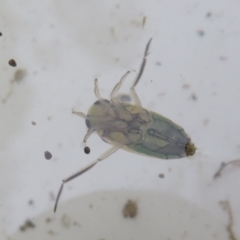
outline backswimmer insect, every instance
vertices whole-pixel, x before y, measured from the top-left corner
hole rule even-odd
[[[76,178],[89,170],[100,161],[106,158],[121,148],[128,151],[139,154],[164,159],[176,159],[194,155],[196,148],[189,137],[185,132],[183,128],[177,125],[170,120],[154,112],[144,109],[135,90],[135,87],[138,83],[143,73],[149,52],[149,49],[152,39],[150,39],[146,46],[143,59],[138,73],[130,89],[130,92],[133,98],[135,104],[123,103],[118,100],[116,95],[126,77],[129,75],[130,71],[126,72],[112,90],[110,97],[110,101],[105,99],[101,98],[98,86],[98,79],[95,80],[95,86],[94,90],[95,94],[98,99],[89,109],[87,115],[83,113],[73,111],[73,113],[84,118],[88,129],[83,141],[85,144],[90,135],[95,131],[96,131],[102,140],[112,145],[110,149],[104,153],[97,159],[82,169],[71,175],[63,180],[55,202],[54,212],[55,212],[63,189],[64,184]]]

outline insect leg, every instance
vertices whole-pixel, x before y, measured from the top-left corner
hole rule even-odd
[[[84,138],[83,142],[86,146],[86,142],[87,140],[94,131],[94,129],[90,128],[89,128],[87,132],[87,133]]]
[[[126,145],[121,143],[122,144],[119,144],[115,145],[108,150],[104,153],[96,160],[91,163],[82,169],[71,175],[63,180],[58,193],[57,196],[54,208],[54,212],[56,212],[58,203],[62,192],[63,190],[64,184],[78,177],[86,172],[96,165],[98,162],[106,158],[115,152],[124,145]]]
[[[142,106],[138,96],[137,97],[137,93],[135,91],[134,87],[136,86],[140,79],[143,73],[146,63],[147,59],[146,59],[149,53],[149,49],[152,39],[152,37],[148,42],[145,49],[144,55],[141,66],[140,65],[140,69],[130,89],[130,91],[133,97],[135,104],[141,108],[142,108]]]
[[[116,94],[119,90],[123,82],[129,74],[131,72],[129,71],[127,72],[122,76],[120,80],[115,86],[112,91],[110,96],[111,100],[115,97]]]
[[[94,86],[94,90],[95,96],[99,99],[101,99],[100,93],[98,85],[98,79],[95,79],[94,84],[95,88]]]
[[[77,112],[73,110],[72,109],[72,113],[76,115],[78,115],[84,118],[85,120],[87,116],[85,116],[87,115],[81,112]]]

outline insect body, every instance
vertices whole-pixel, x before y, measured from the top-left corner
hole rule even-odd
[[[86,144],[87,139],[95,130],[101,138],[113,146],[97,159],[84,168],[65,179],[64,179],[57,196],[54,211],[56,211],[57,206],[64,184],[88,171],[100,161],[111,155],[116,151],[121,148],[128,151],[162,159],[176,159],[194,155],[196,149],[189,137],[182,128],[174,123],[170,120],[156,113],[143,108],[136,92],[134,88],[140,80],[146,64],[146,59],[151,41],[151,38],[146,47],[143,60],[138,73],[130,89],[135,105],[120,102],[116,97],[116,95],[126,77],[130,73],[129,71],[125,74],[123,76],[113,89],[111,94],[110,101],[102,98],[99,91],[97,78],[95,81],[95,86],[94,90],[95,94],[98,99],[90,108],[87,115],[80,112],[72,112],[75,114],[79,115],[85,119],[88,130],[83,142]]]

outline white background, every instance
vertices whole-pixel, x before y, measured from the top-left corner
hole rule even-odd
[[[228,222],[228,215],[220,208],[219,201],[229,199],[234,217],[234,232],[240,237],[240,197],[239,190],[240,168],[228,167],[219,180],[213,180],[213,176],[222,162],[240,158],[240,66],[240,2],[236,0],[175,1],[164,0],[134,1],[73,1],[32,1],[28,0],[10,1],[2,1],[0,8],[0,53],[0,213],[0,239],[26,239],[24,234],[33,234],[34,238],[79,239],[80,233],[83,239],[144,239],[148,236],[153,239],[229,239],[225,228]],[[99,164],[83,176],[67,184],[63,192],[54,222],[61,221],[64,213],[71,219],[76,219],[83,226],[74,232],[73,227],[66,229],[60,225],[52,226],[55,235],[50,233],[43,216],[53,217],[54,197],[57,193],[62,179],[91,162],[110,147],[94,133],[88,142],[92,152],[88,155],[84,153],[81,143],[86,131],[85,121],[77,116],[71,114],[72,108],[86,113],[96,99],[93,91],[94,79],[98,77],[101,95],[108,100],[111,90],[123,74],[129,70],[138,70],[146,44],[151,37],[153,38],[147,65],[143,76],[136,89],[143,106],[167,117],[184,128],[198,149],[196,154],[192,158],[166,161],[137,155],[120,150]],[[136,219],[127,220],[122,217],[121,210],[128,198],[137,200],[139,207],[139,214]],[[18,233],[18,228],[29,218],[36,224],[36,228]],[[132,72],[125,82],[121,92],[127,93],[136,73]],[[26,76],[20,81],[10,83],[18,69],[26,71]],[[91,212],[87,205],[95,201],[100,210]],[[54,157],[50,160],[45,160],[44,151],[50,151]],[[18,63],[16,68],[9,66],[8,62],[12,57]],[[162,225],[153,225],[164,219],[165,227],[160,229]],[[7,100],[3,101],[12,87],[12,93]],[[165,175],[164,179],[157,177],[161,172]],[[193,225],[200,228],[195,232]],[[146,16],[146,24],[141,24]],[[36,121],[36,126],[32,126],[32,121]],[[100,201],[102,197],[106,199],[104,203]],[[197,99],[192,98],[193,93]]]

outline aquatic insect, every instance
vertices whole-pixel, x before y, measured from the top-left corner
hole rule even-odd
[[[101,98],[98,86],[98,79],[95,80],[95,86],[94,90],[95,94],[98,99],[89,109],[87,115],[83,113],[73,111],[73,113],[84,118],[88,129],[83,141],[85,144],[90,135],[95,131],[96,131],[102,140],[113,145],[110,149],[104,153],[96,160],[77,172],[64,179],[59,190],[55,204],[54,211],[56,211],[58,202],[62,192],[64,184],[72,180],[86,172],[96,165],[100,161],[106,158],[121,148],[125,150],[140,154],[163,159],[176,159],[194,155],[196,149],[190,138],[181,127],[177,125],[170,120],[157,113],[144,109],[135,90],[135,86],[137,85],[143,73],[146,63],[150,45],[152,39],[150,39],[146,47],[140,69],[130,89],[130,92],[133,98],[135,104],[123,103],[118,100],[116,95],[126,77],[129,75],[130,71],[126,72],[112,90],[110,97],[110,101],[105,99]]]

